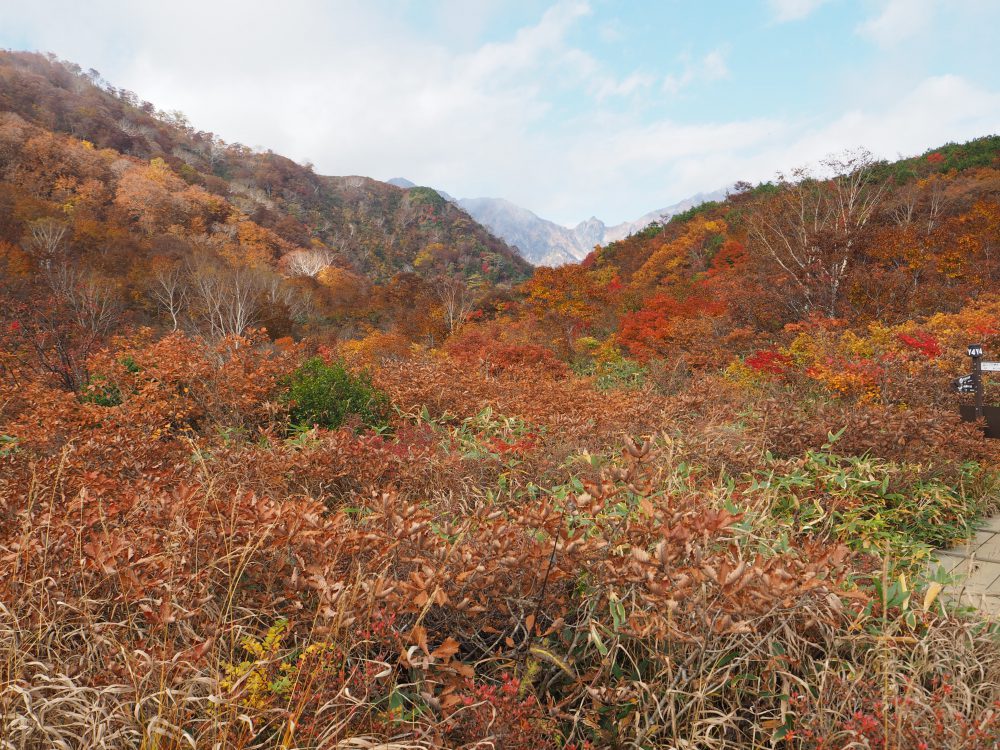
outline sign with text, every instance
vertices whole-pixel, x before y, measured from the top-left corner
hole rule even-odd
[[[960,411],[963,421],[978,421],[985,418],[984,435],[988,438],[1000,438],[1000,406],[985,406],[984,401],[983,373],[992,372],[1000,372],[1000,362],[991,362],[983,361],[983,348],[980,343],[968,344],[967,353],[972,361],[971,374],[953,380],[953,387],[959,394],[974,394],[974,404],[960,404]]]
[[[960,393],[975,393],[976,387],[973,376],[967,375],[968,376],[963,376],[953,381],[953,387]]]

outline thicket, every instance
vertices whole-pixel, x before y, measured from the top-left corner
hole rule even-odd
[[[288,405],[290,418],[293,428],[300,430],[307,430],[317,426],[329,429],[337,429],[352,417],[356,417],[362,426],[378,431],[383,431],[389,427],[390,404],[387,397],[371,385],[370,378],[365,374],[353,374],[347,370],[342,362],[327,363],[320,357],[313,357],[302,364],[288,376],[282,401]]]
[[[930,548],[966,536],[996,491],[996,457],[988,445],[950,424],[942,407],[925,406],[947,429],[925,436],[923,422],[899,422],[905,440],[930,439],[938,457],[929,463],[876,438],[881,404],[854,399],[816,424],[826,432],[819,446],[774,455],[768,415],[774,387],[805,410],[812,396],[799,386],[718,375],[713,389],[662,395],[653,383],[603,389],[590,377],[536,367],[533,359],[491,347],[370,361],[372,387],[338,362],[335,352],[232,338],[214,345],[176,334],[162,339],[126,338],[94,356],[88,367],[117,387],[121,403],[101,404],[69,394],[30,367],[31,351],[9,348],[0,427],[0,554],[10,573],[0,584],[4,679],[0,692],[0,730],[12,746],[272,747],[585,747],[644,746],[846,748],[865,741],[874,747],[989,748],[1000,738],[1000,638],[991,622],[943,597],[941,576],[926,565]],[[394,406],[389,433],[320,425],[289,436],[287,395],[296,381],[323,406],[342,384],[385,391]],[[975,466],[963,459],[955,434],[980,447]],[[832,437],[848,410],[868,415]]]

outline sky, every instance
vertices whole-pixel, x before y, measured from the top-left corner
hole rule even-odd
[[[1000,56],[994,36],[1000,25],[1000,0],[303,0],[0,0],[0,48],[46,51],[101,73],[104,78],[165,110],[182,110],[194,126],[226,139],[312,163],[320,174],[402,177],[464,197],[502,197],[568,226],[594,215],[611,225],[740,180],[757,182],[848,149],[864,147],[880,157],[910,156],[940,144],[1000,132]]]

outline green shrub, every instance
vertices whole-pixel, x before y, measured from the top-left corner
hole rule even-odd
[[[707,201],[694,206],[685,211],[675,214],[669,219],[668,224],[681,223],[687,222],[701,214],[712,210],[723,204],[719,201]]]
[[[316,357],[305,362],[288,377],[283,401],[287,404],[292,425],[298,429],[308,429],[316,425],[333,430],[343,425],[351,415],[356,415],[364,426],[379,431],[387,429],[390,411],[389,398],[373,386],[367,375],[355,375],[347,371],[341,362],[326,364],[322,358]]]
[[[919,567],[925,564],[933,547],[948,547],[973,533],[979,509],[973,488],[982,478],[982,467],[971,462],[956,468],[956,476],[941,477],[925,466],[886,461],[872,456],[844,456],[832,453],[828,444],[821,450],[807,451],[801,459],[769,462],[770,468],[755,473],[749,488],[752,493],[771,493],[771,516],[793,527],[796,531],[832,537],[858,551],[876,552],[893,558],[905,566]]]
[[[0,433],[0,457],[9,456],[16,452],[17,448],[17,438]]]
[[[100,375],[94,375],[90,380],[86,388],[79,396],[79,400],[84,403],[92,403],[99,406],[112,407],[121,405],[123,398],[119,387]]]
[[[409,200],[412,205],[429,205],[438,208],[443,207],[447,201],[434,189],[427,187],[415,187],[409,189],[407,193]]]
[[[603,391],[615,389],[637,389],[642,387],[646,382],[648,371],[644,366],[637,362],[624,358],[607,361],[599,361],[590,359],[574,363],[571,368],[577,375],[586,376],[595,376],[594,386],[599,390]]]

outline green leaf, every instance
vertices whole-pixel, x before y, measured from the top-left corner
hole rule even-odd
[[[609,602],[609,609],[614,624],[614,628],[616,632],[620,631],[626,620],[626,616],[625,609],[622,603],[616,596],[613,595]]]
[[[606,645],[605,645],[598,632],[595,624],[591,621],[590,628],[590,632],[589,637],[591,641],[596,647],[602,656],[608,656],[609,651]]]

